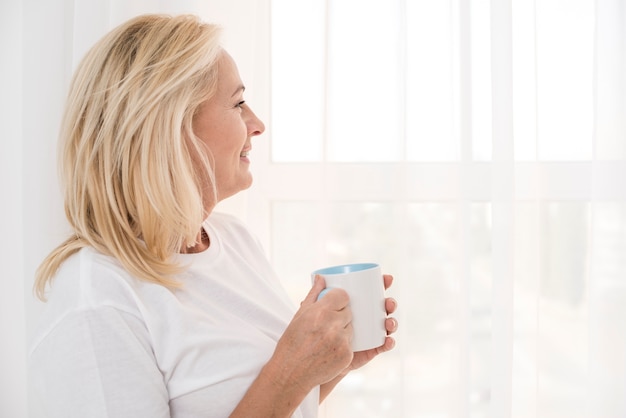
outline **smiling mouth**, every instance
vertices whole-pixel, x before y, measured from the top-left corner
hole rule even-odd
[[[245,150],[240,153],[240,157],[248,157],[250,151],[249,150]]]

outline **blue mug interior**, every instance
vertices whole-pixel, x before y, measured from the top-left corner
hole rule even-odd
[[[329,267],[324,268],[314,271],[313,274],[327,275],[338,274],[342,274],[355,272],[369,269],[374,268],[378,266],[378,264],[372,263],[356,263],[354,264],[348,264]]]

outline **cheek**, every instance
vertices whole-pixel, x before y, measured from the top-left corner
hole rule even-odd
[[[240,154],[246,143],[247,139],[247,130],[245,125],[240,120],[239,123],[233,124],[231,125],[231,129],[229,130],[229,134],[224,136],[226,142],[228,140],[228,147],[232,155],[239,158]]]
[[[200,136],[211,152],[215,161],[216,172],[220,170],[220,166],[225,166],[231,163],[239,162],[241,152],[247,140],[247,127],[239,114],[235,113],[222,118],[213,120],[210,126],[203,126],[201,130],[195,133]]]

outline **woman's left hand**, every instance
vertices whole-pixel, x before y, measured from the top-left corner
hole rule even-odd
[[[395,339],[389,335],[393,334],[397,330],[398,324],[397,320],[392,317],[388,317],[385,321],[385,325],[387,332],[387,336],[383,345],[379,347],[354,353],[353,359],[348,368],[344,371],[344,375],[365,365],[375,357],[394,348],[395,344]],[[397,303],[395,299],[391,298],[386,298],[385,303],[385,308],[388,315],[394,313],[397,307]],[[393,275],[383,275],[384,285],[385,289],[388,289],[393,283]]]

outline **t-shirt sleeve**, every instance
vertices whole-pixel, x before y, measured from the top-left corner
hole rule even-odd
[[[170,417],[168,392],[164,380],[153,355],[147,330],[143,322],[134,315],[109,306],[73,311],[65,316],[48,332],[31,353],[29,368],[32,390],[49,417],[71,417],[160,418]]]

